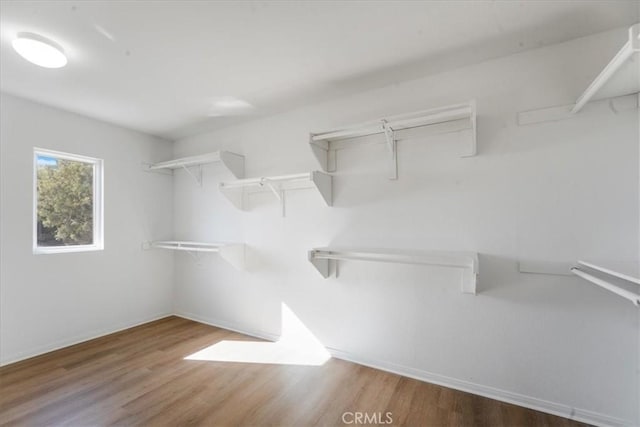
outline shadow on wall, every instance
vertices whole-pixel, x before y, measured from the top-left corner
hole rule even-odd
[[[497,296],[499,288],[506,288],[511,287],[520,280],[517,260],[513,258],[484,254],[478,254],[480,271],[477,289],[478,294],[490,296]]]
[[[543,273],[520,273],[518,265],[519,259],[483,254],[479,254],[480,273],[478,287],[478,296],[491,298],[502,303],[517,304],[523,306],[544,306],[548,308],[554,307],[561,309],[569,304],[595,304],[593,299],[583,299],[578,295],[586,295],[578,278],[569,274]]]

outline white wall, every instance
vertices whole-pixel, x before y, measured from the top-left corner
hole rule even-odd
[[[539,49],[301,109],[251,123],[177,141],[173,152],[178,157],[223,148],[245,154],[248,177],[288,174],[318,169],[307,143],[309,133],[387,115],[478,99],[478,157],[459,159],[460,143],[456,134],[406,136],[399,142],[399,181],[386,180],[386,149],[380,144],[340,151],[334,186],[334,208],[327,208],[312,190],[288,193],[287,218],[280,218],[278,204],[269,193],[251,198],[251,211],[239,212],[216,190],[218,181],[230,178],[218,164],[205,167],[203,188],[197,187],[183,172],[174,177],[174,228],[176,238],[209,241],[245,241],[250,247],[251,272],[237,272],[213,254],[195,262],[185,254],[176,254],[176,311],[182,315],[268,337],[279,332],[280,302],[285,302],[320,340],[337,354],[411,375],[597,423],[637,425],[638,311],[632,304],[574,277],[519,274],[517,259],[573,262],[581,258],[611,258],[638,259],[638,112],[630,110],[615,114],[603,105],[569,120],[526,126],[516,125],[516,112],[571,103],[623,43],[627,34],[624,29]],[[481,278],[477,297],[459,293],[456,271],[439,268],[354,262],[341,264],[340,279],[323,279],[305,259],[308,248],[330,245],[479,251]]]
[[[165,238],[171,236],[172,214],[172,180],[170,176],[141,172],[141,162],[170,158],[171,143],[118,127],[7,95],[2,93],[0,100],[1,213],[0,218],[0,363],[7,363],[172,313],[173,256],[160,251],[141,251],[141,241],[153,238]],[[104,231],[105,250],[96,252],[32,255],[32,222],[33,146],[95,157],[104,159]]]

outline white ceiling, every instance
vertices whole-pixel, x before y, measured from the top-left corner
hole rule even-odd
[[[290,2],[154,1],[50,1],[0,1],[1,48],[0,61],[0,89],[6,92],[138,130],[173,139],[306,104],[487,59],[635,23],[639,20],[640,1],[374,1],[352,2],[308,1]],[[34,32],[53,39],[65,48],[70,63],[64,68],[55,70],[38,68],[19,57],[10,46],[18,31]],[[256,106],[250,113],[234,117],[209,117],[213,100],[226,95],[241,98]]]

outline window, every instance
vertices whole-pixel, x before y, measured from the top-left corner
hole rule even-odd
[[[103,246],[102,160],[88,157],[36,148],[34,152],[34,225],[33,250],[35,254],[102,250]]]

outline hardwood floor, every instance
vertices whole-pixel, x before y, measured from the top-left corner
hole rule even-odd
[[[367,425],[388,423],[387,412],[394,425],[421,426],[578,426],[583,424],[516,406],[426,383],[332,358],[321,366],[304,366],[184,360],[186,356],[222,340],[260,341],[239,334],[176,317],[169,317],[161,320],[0,368],[0,425],[50,426],[129,425],[164,426],[203,425],[207,426],[236,425],[304,426],[309,425],[363,425],[354,421],[368,421]]]

